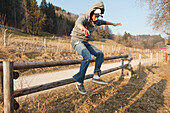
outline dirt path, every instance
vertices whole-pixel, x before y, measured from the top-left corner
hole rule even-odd
[[[30,87],[34,86],[48,83],[57,81],[65,79],[70,78],[79,71],[79,68],[75,68],[75,69],[66,70],[54,72],[39,74],[31,75],[20,77],[18,78],[20,79],[14,80],[14,88],[15,90],[18,89]],[[111,68],[117,67],[121,65],[121,62],[116,62],[118,63],[114,63],[106,64],[102,65],[101,70],[105,70]],[[132,60],[132,67],[137,66],[139,64],[139,60]],[[92,67],[89,67],[86,74],[91,74],[93,72],[94,68],[94,66],[90,66]],[[152,61],[149,59],[143,59],[142,62],[142,64],[150,63]],[[153,62],[156,62],[156,59],[153,59]],[[125,64],[127,63],[126,61]]]

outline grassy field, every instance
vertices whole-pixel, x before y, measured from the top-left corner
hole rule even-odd
[[[123,113],[156,113],[154,112],[163,113],[170,112],[170,96],[168,95],[170,90],[170,84],[169,71],[170,65],[162,63],[162,64],[150,66],[140,66],[135,69],[135,73],[131,79],[124,78],[120,78],[120,73],[111,73],[101,77],[110,83],[109,85],[105,86],[95,84],[88,80],[85,82],[85,86],[88,92],[87,95],[82,95],[78,93],[75,87],[75,84],[71,84],[66,86],[51,90],[47,93],[44,93],[34,97],[28,97],[23,100],[17,99],[20,104],[20,108],[14,112],[19,113],[75,113],[73,112],[82,113]],[[69,38],[53,37],[48,37],[32,36],[28,34],[20,33],[21,32],[8,31],[8,35],[12,32],[12,36],[8,40],[8,44],[7,48],[3,48],[3,38],[0,34],[0,60],[7,60],[15,62],[26,62],[49,61],[65,60],[78,59],[82,59],[82,57],[75,51],[71,49],[70,42],[71,42]],[[98,48],[103,51],[105,56],[113,56],[123,54],[132,54],[133,59],[138,59],[140,54],[142,54],[142,58],[150,58],[150,51],[124,47],[124,46],[116,43],[115,41],[108,39],[104,41],[94,41],[89,43],[94,45]],[[63,70],[72,68],[79,67],[79,65],[70,66],[54,67],[37,69],[23,70],[19,71],[20,76],[27,75],[52,71]],[[47,39],[47,48],[44,47],[44,39]],[[103,62],[105,63],[116,62],[121,60],[112,60],[112,61]],[[0,111],[3,112],[2,104],[0,107]],[[153,52],[153,57],[155,57],[157,53]],[[90,64],[94,66],[94,63]]]
[[[50,61],[67,60],[78,59],[82,59],[82,58],[76,51],[71,48],[71,46],[70,42],[71,42],[70,38],[56,37],[55,36],[49,37],[43,36],[45,37],[39,36],[33,36],[28,34],[20,33],[22,32],[11,31],[7,31],[7,35],[8,37],[11,33],[12,34],[10,38],[9,36],[7,42],[7,46],[8,47],[4,48],[3,43],[3,36],[1,32],[0,33],[0,60],[6,60],[16,62],[29,62]],[[133,48],[128,48],[122,45],[117,43],[113,40],[105,39],[101,39],[106,41],[91,41],[90,43],[98,48],[103,51],[103,52],[105,56],[114,56],[124,54],[131,54],[134,60],[139,58],[139,54],[142,54],[142,58],[149,58],[150,56],[150,51],[148,50],[144,50]],[[36,73],[42,73],[44,72],[62,70],[68,68],[72,68],[79,67],[79,65],[75,65],[73,66],[68,66],[45,68],[38,69],[24,70],[20,71],[20,75],[28,75]],[[47,42],[47,46],[45,49],[44,40],[45,38]],[[116,62],[121,60],[113,60],[110,62]],[[156,55],[154,52],[153,56],[155,57]],[[110,61],[106,62],[103,63],[109,63]],[[94,56],[91,57],[94,58]]]

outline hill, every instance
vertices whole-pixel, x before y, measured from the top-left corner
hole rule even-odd
[[[71,12],[67,11],[66,10],[61,8],[57,6],[53,6],[55,7],[55,13],[60,16],[61,15],[62,15],[68,19],[71,20],[76,21],[78,17],[78,15]]]
[[[57,35],[57,36],[68,35],[71,33],[72,27],[73,29],[75,19],[78,17],[77,15],[69,12],[67,14],[65,10],[60,8],[61,7],[54,6],[51,2],[47,3],[46,0],[42,0],[41,5],[39,6],[37,5],[37,1],[35,0],[15,0],[15,2],[12,0],[7,0],[5,1],[0,1],[0,7],[1,5],[0,12],[0,25],[4,25],[16,28],[23,30],[21,31],[23,32],[35,35],[41,35],[41,32],[45,32]]]
[[[144,48],[147,48],[154,49],[152,48],[157,49],[155,48],[159,49],[160,47],[164,47],[165,45],[165,39],[163,38],[159,35],[136,35],[138,36],[134,36],[132,39],[132,40],[139,41],[143,44]]]
[[[127,33],[125,32],[123,36],[118,35],[114,35],[113,37],[116,42],[119,43],[120,43],[126,46],[131,47],[147,49],[158,49],[162,47],[165,47],[165,39],[160,36],[162,35],[138,35],[134,36],[129,33]]]

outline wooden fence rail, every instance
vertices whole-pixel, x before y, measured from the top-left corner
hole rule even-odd
[[[61,86],[76,82],[73,78],[71,78],[63,80],[50,83],[44,84],[45,85],[40,85],[28,88],[20,89],[21,90],[16,90],[14,93],[14,97],[17,97],[27,95],[33,93],[34,93],[45,90]],[[101,75],[106,74],[110,72],[112,72],[120,69],[125,68],[129,65],[127,64],[125,65],[114,68],[106,70],[101,72]],[[93,74],[88,74],[90,75],[86,75],[85,79],[89,79],[93,77]]]
[[[79,60],[69,60],[57,61],[39,62],[18,63],[6,62],[1,62],[0,60],[0,99],[4,101],[4,113],[13,113],[14,111],[14,109],[18,109],[19,105],[14,98],[15,97],[23,96],[26,95],[37,92],[42,91],[53,88],[76,82],[73,78],[71,78],[63,80],[45,84],[31,87],[17,90],[14,91],[13,88],[14,84],[13,83],[13,79],[17,79],[18,78],[18,74],[12,70],[17,70],[30,69],[37,68],[50,67],[57,66],[70,65],[79,64],[81,63],[81,59],[77,59]],[[114,56],[106,57],[103,59],[108,60],[117,59],[121,58],[122,61],[122,65],[118,67],[117,67],[102,71],[101,74],[102,75],[111,72],[121,69],[122,69],[121,75],[123,72],[124,68],[128,69],[130,74],[129,77],[131,77],[132,69],[131,64],[130,64],[132,59],[131,56],[132,55],[120,55],[118,56]],[[85,76],[85,79],[88,79],[93,77],[93,74],[90,74]],[[124,60],[128,60],[128,64],[124,64]],[[95,60],[96,59],[91,59],[91,62],[94,62]]]
[[[78,59],[74,60],[68,60],[56,61],[40,62],[34,62],[18,63],[14,63],[14,68],[13,66],[14,70],[32,69],[35,68],[52,67],[57,66],[69,65],[80,64],[82,59]],[[131,56],[129,55],[118,55],[120,56],[115,56],[105,57],[104,60],[109,60],[123,58],[129,58],[127,57],[131,58]],[[0,71],[2,71],[3,67],[2,63],[0,63]],[[95,58],[91,59],[91,62],[94,62],[95,60]]]

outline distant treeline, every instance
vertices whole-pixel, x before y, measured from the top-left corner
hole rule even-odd
[[[128,47],[132,47],[144,49],[157,49],[163,47],[165,47],[165,39],[160,36],[162,35],[138,35],[134,36],[129,33],[125,32],[123,36],[119,35],[114,35],[112,36],[114,40],[118,43],[122,44]]]
[[[60,36],[65,35],[69,35],[74,25],[74,22],[77,17],[75,14],[75,19],[70,17],[72,16],[69,12],[65,15],[61,13],[55,13],[60,10],[62,9],[59,7],[55,6],[51,3],[47,3],[46,0],[42,0],[40,6],[38,6],[36,0],[0,0],[0,16],[1,22],[0,24],[2,24],[10,26],[21,29],[24,32],[36,35],[40,35],[42,32],[46,32]],[[66,10],[61,10],[63,11],[65,11]]]

